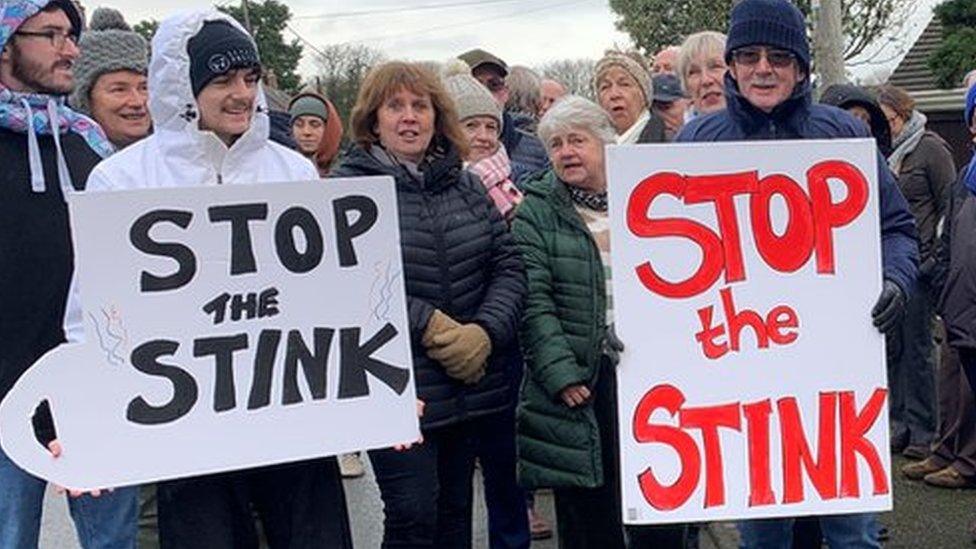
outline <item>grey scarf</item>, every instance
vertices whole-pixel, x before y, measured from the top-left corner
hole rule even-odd
[[[910,154],[916,149],[924,134],[927,121],[927,117],[919,111],[913,111],[911,118],[905,124],[901,132],[893,141],[892,146],[894,150],[888,159],[889,166],[894,174],[898,175],[904,158]]]

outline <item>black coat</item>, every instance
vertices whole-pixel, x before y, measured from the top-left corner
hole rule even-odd
[[[449,425],[466,419],[501,411],[511,406],[511,353],[516,347],[516,336],[526,290],[524,267],[506,225],[477,177],[463,169],[456,153],[451,150],[442,157],[422,165],[422,182],[401,166],[391,166],[380,162],[361,146],[354,146],[330,175],[334,177],[389,175],[396,180],[401,242],[416,384],[419,398],[427,404],[421,427],[428,429]],[[486,330],[493,345],[485,378],[469,387],[449,377],[439,363],[427,357],[420,339],[435,308],[462,323],[474,322]]]
[[[936,252],[938,260],[932,279],[933,286],[941,292],[939,309],[945,323],[948,343],[954,347],[976,350],[976,237],[976,196],[962,183],[963,171],[959,180],[952,187],[947,203],[944,226]]]
[[[0,400],[4,397],[27,368],[48,351],[65,341],[64,320],[70,282],[73,270],[73,255],[67,209],[59,183],[54,142],[52,136],[38,135],[38,139],[46,183],[44,193],[33,193],[30,180],[27,136],[0,128],[0,218]],[[91,170],[101,159],[78,134],[68,133],[61,137],[62,148],[75,190],[82,190]],[[50,429],[49,419],[43,422],[44,431]]]

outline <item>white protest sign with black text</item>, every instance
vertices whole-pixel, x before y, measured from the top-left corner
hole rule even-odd
[[[626,346],[619,368],[618,395],[623,512],[626,523],[641,524],[881,511],[892,507],[883,337],[872,325],[870,313],[882,286],[876,146],[869,140],[689,144],[608,148],[615,330]]]
[[[75,245],[76,271],[84,309],[85,343],[60,345],[32,366],[0,406],[0,440],[6,453],[20,466],[38,476],[72,488],[86,489],[127,485],[305,459],[417,440],[419,434],[399,240],[395,186],[389,177],[267,185],[238,185],[78,194],[69,199]],[[50,404],[64,455],[54,460],[35,438],[29,418],[45,398]]]

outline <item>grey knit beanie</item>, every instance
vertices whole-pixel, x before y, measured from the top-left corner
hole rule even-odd
[[[470,74],[470,69],[465,62],[455,59],[447,63],[442,71],[442,80],[446,90],[454,100],[457,111],[459,121],[476,116],[486,116],[494,118],[498,121],[500,129],[502,122],[502,112],[500,107],[486,87]]]
[[[630,75],[638,84],[644,96],[647,106],[650,107],[654,100],[654,89],[652,79],[647,69],[628,55],[622,52],[610,51],[597,64],[594,72],[593,87],[595,96],[599,97],[599,83],[605,72],[614,67],[620,68]]]
[[[118,10],[103,7],[95,10],[91,18],[88,29],[81,34],[79,45],[81,52],[73,67],[75,87],[68,101],[73,108],[86,114],[90,113],[90,92],[98,78],[103,74],[124,70],[146,74],[148,65],[148,47],[143,37],[132,30]]]

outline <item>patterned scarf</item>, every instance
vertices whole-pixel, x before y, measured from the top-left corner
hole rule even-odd
[[[566,186],[572,199],[577,205],[589,208],[596,211],[605,212],[608,210],[608,201],[606,191],[598,193],[567,184]]]
[[[41,194],[46,188],[37,135],[53,135],[57,151],[58,173],[62,189],[70,193],[74,188],[61,148],[60,134],[70,131],[81,136],[96,153],[104,159],[114,152],[114,148],[101,129],[93,120],[70,109],[65,103],[65,98],[61,96],[14,92],[0,84],[0,126],[15,132],[27,134],[30,164],[32,190]],[[53,131],[54,125],[58,128],[57,132]]]
[[[514,216],[516,207],[523,200],[523,195],[510,179],[511,173],[511,163],[504,147],[500,145],[498,151],[493,155],[468,165],[467,169],[479,177],[486,188],[489,196],[505,220],[510,223]]]

